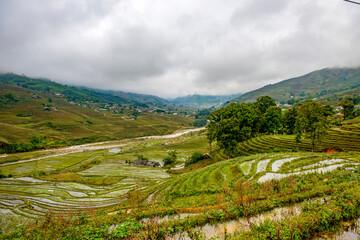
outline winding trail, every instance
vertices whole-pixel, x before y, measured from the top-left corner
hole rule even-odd
[[[17,164],[35,161],[48,158],[56,157],[78,152],[91,151],[100,150],[118,147],[122,147],[134,143],[130,140],[140,140],[144,139],[148,140],[153,139],[167,139],[174,138],[193,132],[197,132],[206,128],[204,127],[200,128],[190,129],[180,131],[167,135],[148,136],[132,138],[122,140],[114,141],[109,141],[93,143],[80,145],[71,146],[62,148],[45,150],[40,151],[47,155],[42,157],[29,159],[6,163],[0,164],[0,167],[4,166]],[[0,156],[1,157],[7,157],[5,156]]]

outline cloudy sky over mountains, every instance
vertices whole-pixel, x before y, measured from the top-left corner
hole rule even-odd
[[[340,0],[218,0],[89,0],[0,0],[0,71],[20,73],[34,77],[45,77],[61,83],[86,86],[95,88],[119,90],[158,95],[164,97],[173,97],[191,94],[226,94],[241,93],[261,87],[265,85],[327,67],[360,67],[360,6]]]

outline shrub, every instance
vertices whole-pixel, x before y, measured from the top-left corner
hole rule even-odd
[[[142,226],[134,219],[126,219],[128,220],[124,222],[116,227],[112,234],[113,237],[118,238],[128,238],[133,236],[133,233],[135,233],[139,231]]]
[[[163,164],[165,165],[169,165],[175,162],[175,160],[172,160],[174,159],[169,156],[166,156],[163,160]]]
[[[137,157],[137,160],[147,160],[149,159],[143,156],[145,155],[139,154],[134,155]]]
[[[206,126],[207,122],[207,120],[205,119],[198,119],[194,121],[193,125],[196,127],[201,127]]]
[[[171,151],[168,152],[168,156],[166,156],[163,160],[164,167],[166,165],[169,165],[175,162],[177,157],[177,155],[176,157],[177,151],[175,150]]]
[[[202,160],[203,160],[203,154],[199,152],[194,152],[196,153],[193,153],[185,163],[185,166],[187,166],[198,162]]]

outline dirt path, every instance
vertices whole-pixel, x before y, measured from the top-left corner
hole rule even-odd
[[[73,153],[88,151],[102,150],[111,148],[122,147],[132,143],[134,143],[130,140],[153,139],[164,139],[175,138],[192,132],[196,132],[205,129],[204,127],[202,128],[190,129],[184,130],[167,135],[154,136],[150,136],[140,137],[122,140],[114,141],[110,141],[94,143],[79,145],[62,148],[45,150],[42,151],[46,156],[13,162],[6,163],[0,164],[0,167],[4,166],[17,164],[35,161],[48,158],[61,156]],[[1,157],[7,157],[6,156]]]

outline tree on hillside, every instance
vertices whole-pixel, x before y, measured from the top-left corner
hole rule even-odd
[[[274,133],[280,130],[282,125],[282,114],[281,109],[280,107],[272,106],[268,108],[264,115],[264,117],[265,121],[263,125],[263,131],[266,133]]]
[[[260,129],[259,127],[258,132],[263,133],[275,133],[275,132],[280,130],[281,128],[282,123],[281,108],[277,107],[276,108],[276,104],[275,100],[268,96],[263,96],[258,98],[254,105],[258,111],[258,118]]]
[[[256,99],[255,106],[259,109],[262,114],[265,114],[268,109],[272,106],[276,106],[276,104],[275,100],[268,96],[262,96]]]
[[[190,165],[198,162],[204,159],[203,156],[203,154],[199,152],[196,152],[192,154],[185,163],[185,166],[189,166]]]
[[[351,118],[354,111],[354,107],[355,107],[354,103],[350,100],[348,99],[344,99],[343,101],[342,99],[340,106],[341,104],[342,108],[341,112],[344,116],[344,119],[348,119]]]
[[[231,103],[225,107],[217,110],[211,113],[207,119],[211,122],[207,125],[208,131],[208,136],[210,143],[215,140],[216,140],[220,148],[224,149],[226,153],[230,154],[233,153],[236,147],[239,142],[247,140],[256,135],[259,128],[258,113],[257,109],[251,104],[241,103],[243,104],[235,103]]]
[[[295,132],[296,121],[297,115],[297,107],[295,106],[290,109],[289,109],[284,112],[283,121],[284,129],[287,134],[294,134]]]
[[[169,165],[175,162],[177,157],[177,152],[176,150],[173,150],[169,151],[167,156],[163,159],[163,162],[164,166],[167,165]]]
[[[323,138],[326,134],[329,127],[328,125],[326,108],[322,104],[315,102],[307,102],[299,107],[298,111],[298,115],[296,120],[297,136],[297,140],[300,140],[302,135],[311,140],[312,146],[312,151],[316,150],[315,149],[316,143],[321,142]]]
[[[329,105],[328,104],[324,106],[324,111],[325,111],[324,113],[326,117],[334,115],[335,113],[334,109]]]

